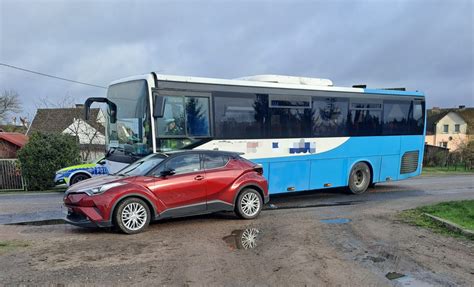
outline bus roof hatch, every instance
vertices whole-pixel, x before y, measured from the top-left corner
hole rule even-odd
[[[331,80],[327,79],[316,78],[304,77],[289,76],[283,75],[275,75],[268,74],[264,75],[257,75],[249,76],[238,78],[238,80],[242,80],[262,82],[278,83],[287,84],[305,85],[314,86],[333,86],[333,82]]]

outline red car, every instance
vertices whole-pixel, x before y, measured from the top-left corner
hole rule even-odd
[[[240,217],[246,219],[252,219],[258,216],[264,204],[269,201],[268,184],[263,175],[263,168],[247,160],[235,153],[219,151],[192,151],[152,154],[128,166],[114,175],[96,177],[77,183],[68,189],[64,197],[64,203],[68,211],[66,221],[71,224],[86,227],[115,227],[128,234],[138,233],[146,228],[151,220],[155,220],[224,211],[234,211]]]

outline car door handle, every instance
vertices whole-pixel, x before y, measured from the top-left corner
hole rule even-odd
[[[204,179],[204,176],[199,175],[194,178],[196,180],[200,180]]]

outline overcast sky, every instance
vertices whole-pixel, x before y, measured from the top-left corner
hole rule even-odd
[[[257,74],[279,74],[326,78],[331,79],[336,86],[350,86],[354,84],[366,84],[370,87],[404,87],[425,92],[429,106],[453,107],[461,104],[474,106],[474,9],[472,0],[434,1],[430,0],[390,1],[263,1],[255,3],[251,1],[21,1],[0,0],[0,46],[0,62],[93,84],[104,85],[119,78],[156,71],[160,73],[223,78],[232,78]],[[103,96],[106,90],[50,79],[0,66],[0,90],[13,89],[19,93],[26,113],[32,118],[40,98],[47,98],[52,102],[56,102],[68,95],[81,104],[89,96]]]

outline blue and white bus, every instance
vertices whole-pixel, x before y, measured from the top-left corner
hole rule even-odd
[[[422,92],[399,89],[368,89],[364,87],[335,87],[331,80],[310,78],[270,75],[252,76],[233,80],[163,75],[152,73],[118,80],[109,85],[106,98],[89,98],[86,102],[86,114],[92,102],[107,102],[109,113],[107,132],[107,158],[113,170],[149,153],[179,149],[205,149],[234,151],[242,153],[244,157],[263,166],[271,194],[348,186],[350,191],[357,194],[365,191],[369,185],[380,182],[400,180],[419,175],[423,156],[425,128],[425,98]]]

